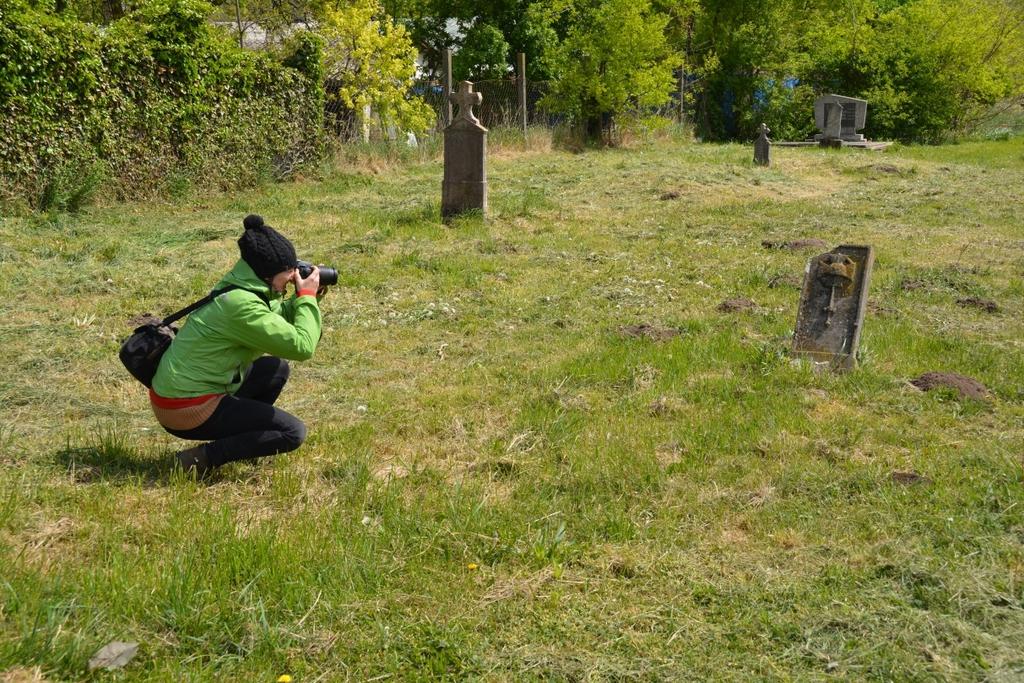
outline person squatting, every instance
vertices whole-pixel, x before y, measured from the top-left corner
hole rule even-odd
[[[311,359],[322,333],[319,303],[325,292],[318,267],[300,270],[295,248],[289,240],[254,214],[244,218],[244,232],[238,241],[240,258],[213,290],[234,286],[191,314],[160,361],[149,395],[154,416],[165,430],[178,438],[205,442],[175,454],[181,468],[200,477],[231,461],[253,459],[295,450],[304,442],[307,431],[303,421],[274,405],[289,377],[289,362]],[[294,284],[295,294],[286,298],[287,283]]]

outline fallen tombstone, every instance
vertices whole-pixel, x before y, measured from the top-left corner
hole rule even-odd
[[[811,259],[806,268],[793,343],[794,356],[840,370],[854,368],[867,302],[867,295],[874,258],[873,250],[870,246],[843,245]]]
[[[953,372],[927,372],[909,382],[922,391],[930,391],[942,388],[947,388],[956,391],[960,397],[982,400],[990,396],[987,388],[980,382],[972,378]]]

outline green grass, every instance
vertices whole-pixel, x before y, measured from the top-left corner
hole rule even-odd
[[[1024,515],[1020,458],[1024,452],[1024,227],[1024,137],[935,148],[900,148],[884,154],[776,148],[771,169],[753,167],[750,147],[660,143],[609,151],[516,153],[511,143],[490,158],[491,218],[439,223],[440,164],[427,155],[360,165],[308,182],[165,204],[127,205],[2,220],[0,235],[0,672],[40,673],[48,679],[271,680],[286,672],[297,680],[1018,680],[1024,673]],[[315,359],[296,368],[280,404],[308,421],[311,439],[293,455],[229,467],[207,485],[171,473],[176,441],[156,427],[144,393],[115,360],[118,344],[141,312],[166,313],[201,296],[235,260],[242,216],[253,210],[290,236],[304,258],[338,266],[342,282],[324,302],[326,331]],[[845,375],[814,374],[787,355],[799,293],[792,283],[813,252],[767,251],[760,241],[810,238],[874,245],[877,256],[860,368]],[[989,401],[960,400],[950,392],[920,393],[907,380],[932,369],[954,371],[980,379],[993,392]],[[88,674],[87,659],[111,639],[139,641],[140,655],[119,674]],[[619,328],[643,323],[682,331],[667,341],[628,338]],[[739,315],[716,311],[721,300],[750,297],[759,307]],[[995,300],[995,315],[956,304],[966,296]],[[930,482],[898,486],[890,474],[910,469]]]

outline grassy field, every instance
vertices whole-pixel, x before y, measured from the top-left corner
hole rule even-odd
[[[176,203],[97,207],[81,215],[10,217],[0,223],[0,668],[0,680],[296,680],[1020,680],[1024,673],[1024,137],[938,148],[897,148],[885,153],[776,148],[771,169],[754,168],[749,147],[658,142],[608,152],[500,151],[490,159],[492,217],[439,224],[440,162],[372,163],[324,179]],[[171,471],[176,441],[157,428],[144,393],[115,359],[118,344],[142,312],[166,313],[202,295],[236,259],[242,216],[259,211],[311,260],[339,266],[343,281],[324,302],[326,331],[315,359],[295,367],[281,404],[307,421],[311,439],[293,455],[225,468],[211,483],[194,483]],[[874,245],[877,257],[859,369],[844,375],[816,374],[787,356],[804,265],[817,250],[767,250],[760,243],[807,238]],[[979,379],[992,392],[986,400],[960,399],[952,390],[921,392],[908,382],[926,371],[953,371]],[[110,640],[139,641],[139,655],[120,673],[87,673],[89,656]],[[718,304],[739,297],[754,301],[750,310],[722,312]],[[893,472],[915,472],[926,479],[910,485],[893,480]],[[995,312],[957,302],[970,298],[996,303]],[[652,325],[654,335],[630,335],[636,325]]]

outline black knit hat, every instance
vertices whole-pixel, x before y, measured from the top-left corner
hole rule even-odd
[[[238,241],[241,257],[261,279],[271,278],[279,273],[297,267],[297,254],[291,242],[270,226],[265,224],[261,216],[253,214],[246,216],[243,222],[245,231]]]

